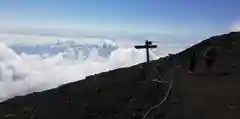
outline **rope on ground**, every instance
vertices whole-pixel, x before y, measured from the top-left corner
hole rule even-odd
[[[149,109],[144,115],[141,119],[145,119],[152,110],[156,108],[161,106],[167,99],[169,95],[172,88],[172,80],[171,78],[168,90],[164,98],[161,102],[154,106]]]

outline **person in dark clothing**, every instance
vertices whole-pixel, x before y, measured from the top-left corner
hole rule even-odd
[[[216,54],[217,56],[216,51],[217,53],[215,46],[209,46],[206,51],[204,55],[206,66],[208,69],[208,70],[212,70],[213,65],[216,59]]]
[[[193,73],[195,71],[195,67],[197,63],[197,59],[195,51],[192,51],[190,58],[189,67],[189,73]]]

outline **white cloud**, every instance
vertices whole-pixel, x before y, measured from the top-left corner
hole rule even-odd
[[[38,30],[34,31],[29,30],[21,32],[18,28],[16,31],[6,32],[0,32],[0,102],[15,96],[28,94],[28,93],[41,91],[57,87],[60,85],[71,82],[80,80],[89,75],[106,71],[122,67],[126,67],[145,61],[146,55],[144,50],[137,50],[133,48],[134,45],[139,44],[143,44],[145,40],[157,41],[161,40],[160,44],[156,42],[152,42],[160,46],[156,49],[152,50],[150,58],[155,59],[161,56],[165,56],[169,53],[177,52],[189,46],[189,41],[182,38],[177,42],[174,37],[168,35],[150,34],[128,34],[124,32],[115,34],[108,34],[80,32],[74,32],[70,31],[66,33],[63,31],[52,32],[44,31],[49,35],[43,35]],[[15,45],[21,45],[26,44],[37,47],[37,44],[42,44],[51,46],[60,40],[65,43],[67,41],[73,41],[79,44],[99,44],[104,43],[111,45],[118,46],[118,49],[114,50],[108,57],[103,57],[96,51],[99,49],[90,49],[90,56],[84,56],[83,51],[79,50],[77,59],[74,59],[75,52],[73,49],[69,48],[54,55],[47,52],[44,55],[40,54],[25,54],[27,53],[18,54],[8,46]],[[65,36],[63,37],[61,33],[65,33]],[[114,43],[110,39],[114,38]],[[93,36],[95,37],[88,37]]]
[[[118,49],[112,52],[108,58],[106,58],[99,56],[95,49],[92,50],[89,56],[86,60],[78,59],[76,60],[63,56],[67,54],[71,54],[71,50],[68,52],[64,52],[45,58],[37,54],[31,55],[22,53],[21,55],[15,53],[12,49],[8,48],[4,43],[0,43],[0,78],[1,76],[0,85],[0,102],[15,96],[28,94],[28,93],[41,91],[57,87],[60,85],[71,82],[80,80],[89,75],[122,67],[126,67],[145,61],[145,52],[137,50],[133,48],[125,48],[121,47]],[[156,59],[157,57],[151,52],[151,58]]]

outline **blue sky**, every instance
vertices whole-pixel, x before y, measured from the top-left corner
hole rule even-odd
[[[236,29],[240,27],[240,1],[238,0],[0,0],[0,25],[6,27],[14,27],[40,28],[85,29],[110,30],[134,31],[147,32],[152,32],[172,34],[189,35],[214,35],[218,33],[228,32],[233,29]]]

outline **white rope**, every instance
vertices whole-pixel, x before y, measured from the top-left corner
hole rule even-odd
[[[155,79],[151,80],[154,82],[163,83],[168,83],[168,81],[162,80],[162,77],[161,80]]]
[[[156,105],[150,108],[144,115],[141,119],[145,119],[152,110],[162,105],[166,100],[169,95],[172,88],[172,78],[170,81],[169,88],[166,95],[162,101]]]
[[[154,82],[162,83],[164,82],[156,79],[151,80]]]

